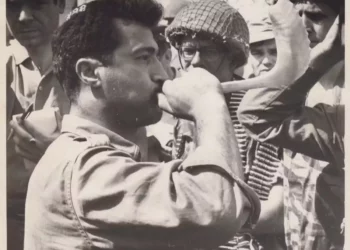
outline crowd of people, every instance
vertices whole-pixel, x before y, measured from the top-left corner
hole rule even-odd
[[[225,0],[101,0],[75,1],[65,21],[60,24],[60,17],[66,9],[66,0],[6,0],[7,37],[6,80],[7,93],[7,250],[146,249],[324,250],[344,250],[345,215],[344,208],[344,141],[345,119],[344,88],[344,0],[279,0],[254,3],[244,10]],[[274,86],[228,92],[223,89],[222,83],[253,78],[258,80],[281,62],[275,29],[276,22],[269,14],[269,9],[279,1],[292,5],[308,37],[305,41],[310,47],[310,55],[305,57],[309,67],[294,80]]]

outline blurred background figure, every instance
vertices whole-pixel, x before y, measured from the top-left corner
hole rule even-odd
[[[61,86],[52,72],[52,57],[51,42],[52,34],[59,24],[60,16],[65,11],[65,0],[6,0],[6,14],[8,34],[9,42],[7,49],[8,54],[6,66],[7,84],[7,121],[13,132],[13,137],[10,137],[7,143],[7,221],[8,229],[7,233],[9,250],[23,250],[24,220],[24,210],[27,186],[33,168],[46,149],[39,147],[32,135],[24,126],[14,121],[10,121],[14,115],[22,112],[32,104],[34,105],[34,110],[40,110],[51,107],[58,107],[62,114],[68,112],[70,104]]]
[[[315,47],[318,43],[322,42],[337,16],[342,12],[344,12],[344,0],[312,0],[308,1],[298,0],[291,0],[299,12],[300,16],[301,16],[308,33],[311,47]],[[344,73],[345,69],[344,64],[344,60],[342,60],[326,71],[320,79],[317,84],[315,84],[309,93],[305,104],[312,107],[321,102],[332,105],[338,103],[344,103],[342,96],[344,85]]]
[[[271,70],[274,66],[276,62],[277,56],[277,50],[273,32],[272,28],[272,24],[268,14],[267,6],[262,4],[256,4],[249,9],[251,9],[251,13],[247,21],[249,29],[250,39],[250,55],[248,63],[252,70],[251,75],[246,77],[258,76],[267,72]]]
[[[218,0],[211,2],[207,0],[192,3],[181,9],[170,26],[166,30],[167,37],[171,43],[178,51],[181,68],[185,71],[193,67],[198,67],[203,68],[213,74],[222,82],[241,78],[235,74],[234,70],[246,63],[249,53],[248,46],[249,32],[245,21],[238,11],[223,1]],[[175,138],[175,144],[173,148],[173,157],[184,159],[196,146],[196,135],[193,133],[194,129],[192,122],[185,120],[179,119],[176,125],[174,134]],[[226,95],[226,102],[229,108],[236,135],[238,139],[242,162],[246,164],[246,155],[247,145],[246,136],[243,128],[238,122],[235,113],[240,101],[244,95],[245,91],[239,91]]]
[[[249,91],[240,108],[247,112],[245,125],[251,124],[256,129],[262,129],[263,125],[260,121],[270,122],[270,131],[275,131],[275,136],[269,136],[279,138],[280,143],[270,139],[269,142],[284,147],[283,160],[284,192],[284,221],[287,249],[325,249],[343,249],[343,239],[341,226],[344,214],[344,170],[339,162],[323,158],[316,158],[312,155],[305,153],[318,147],[307,145],[307,136],[313,134],[315,126],[328,124],[319,120],[313,125],[307,120],[303,120],[302,114],[311,107],[327,104],[335,109],[342,104],[342,92],[344,85],[344,62],[341,58],[334,64],[329,65],[315,74],[301,78],[295,86],[294,91],[288,91],[279,95],[273,93],[279,90],[271,90],[263,95],[259,90],[251,91],[257,93],[248,97]],[[312,55],[317,49],[317,45],[323,42],[337,15],[342,14],[344,10],[344,1],[318,0],[293,0],[295,7],[298,11],[307,30],[313,51]],[[299,129],[299,133],[286,129],[290,134],[283,137],[283,129],[274,127],[281,122],[286,123],[290,114],[294,114],[292,126]],[[328,60],[339,57],[342,47],[341,43],[337,39],[327,56]],[[341,139],[336,128],[329,134]],[[328,132],[317,129],[317,134],[328,136]],[[343,126],[340,114],[335,124]],[[296,143],[298,138],[303,138],[303,144],[299,145]],[[329,145],[339,144],[335,138],[331,143],[325,143]],[[255,117],[254,125],[249,121],[248,117]],[[267,110],[276,112],[273,117]],[[261,136],[266,137],[269,133],[263,132]],[[266,103],[270,103],[272,107],[265,107]],[[341,155],[341,150],[334,150]],[[333,121],[330,117],[327,121]],[[305,122],[305,131],[303,128]]]
[[[304,106],[309,91],[325,71],[344,58],[344,48],[340,41],[340,29],[337,22],[335,22],[326,38],[313,48],[309,68],[302,76],[287,88],[261,88],[249,91],[244,98],[238,111],[239,119],[252,137],[262,142],[267,142],[283,147],[285,151],[284,165],[285,185],[284,191],[285,195],[285,217],[286,239],[289,249],[343,249],[344,217],[344,141],[345,113],[343,104],[328,105],[330,104],[320,103],[313,107]],[[303,154],[318,163],[310,166],[297,158],[291,159],[290,154],[296,157],[297,153]]]
[[[343,238],[340,227],[340,223],[344,214],[344,169],[336,168],[332,162],[316,160],[316,159],[303,154],[297,153],[291,150],[285,149],[284,154],[285,175],[288,180],[285,190],[286,194],[285,199],[285,204],[287,208],[285,212],[286,224],[288,232],[286,240],[289,247],[295,249],[309,249],[316,248],[321,250],[326,249],[343,249]],[[344,14],[344,0],[291,0],[299,12],[306,27],[312,48],[323,41],[337,16]],[[344,73],[345,71],[344,60],[340,61],[323,71],[316,84],[309,90],[304,104],[309,107],[314,107],[321,103],[327,104],[332,106],[344,103],[343,95],[344,91]],[[341,49],[341,43],[335,45],[335,49]],[[286,223],[294,219],[296,223]],[[295,182],[295,178],[298,178],[298,183]],[[310,194],[304,197],[305,192]],[[333,51],[330,56],[334,57]],[[295,209],[297,205],[300,209]],[[306,81],[305,84],[311,84]]]

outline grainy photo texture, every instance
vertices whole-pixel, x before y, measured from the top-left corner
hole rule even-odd
[[[7,250],[14,250],[223,250],[343,250],[345,227],[345,152],[344,148],[345,112],[345,52],[345,0],[6,0],[6,148]]]

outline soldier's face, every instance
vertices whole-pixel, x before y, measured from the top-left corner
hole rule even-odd
[[[251,63],[255,77],[266,73],[272,69],[276,62],[277,58],[277,51],[276,44],[274,39],[270,39],[272,40],[267,40],[251,44],[250,47],[250,56],[249,60]]]
[[[218,78],[222,82],[232,80],[234,67],[232,61],[227,50],[223,45],[214,43],[212,40],[195,37],[188,36],[183,39],[179,49],[179,53],[182,64],[185,70],[191,67],[199,67],[205,69]]]
[[[157,122],[161,117],[162,113],[158,105],[158,99],[157,94],[161,91],[163,83],[168,77],[157,57],[158,47],[153,37],[151,30],[134,22],[126,25],[120,20],[116,19],[114,23],[115,27],[120,39],[120,43],[116,49],[112,53],[109,65],[104,68],[101,74],[102,88],[105,104],[105,109],[109,115],[125,125],[132,126],[143,126]]]
[[[299,12],[307,31],[310,42],[311,49],[319,43],[323,41],[334,21],[337,15],[335,11],[325,4],[321,3],[316,3],[309,1],[305,3],[297,3],[295,6]]]

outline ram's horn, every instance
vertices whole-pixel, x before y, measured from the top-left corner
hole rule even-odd
[[[225,93],[241,90],[245,90],[264,87],[278,87],[284,85],[289,85],[305,73],[309,63],[310,53],[309,42],[307,33],[301,19],[293,5],[289,0],[278,0],[278,2],[268,7],[276,42],[277,52],[277,59],[276,64],[272,70],[261,76],[255,78],[238,81],[225,82],[221,84]]]

